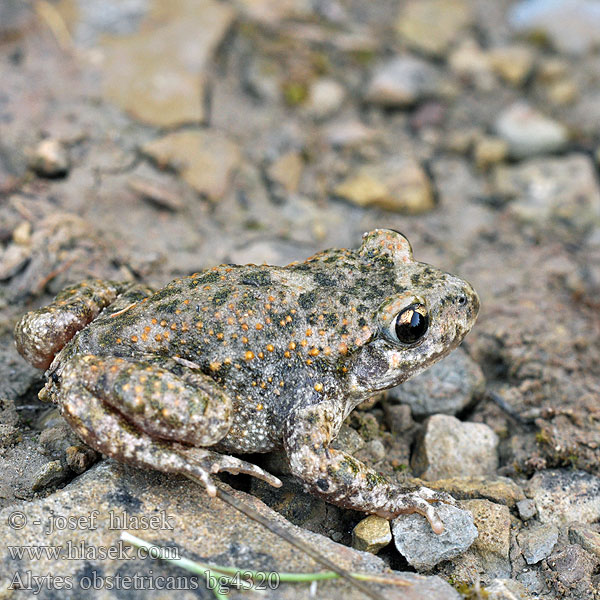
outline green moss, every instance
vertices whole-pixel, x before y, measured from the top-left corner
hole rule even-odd
[[[306,99],[308,95],[308,85],[304,82],[292,81],[284,84],[283,87],[283,95],[286,102],[289,106],[296,106],[302,104]]]

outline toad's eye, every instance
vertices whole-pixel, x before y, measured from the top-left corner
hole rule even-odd
[[[429,318],[427,309],[423,304],[417,303],[413,303],[399,312],[392,323],[391,331],[400,343],[407,344],[413,344],[420,340],[428,330],[429,324]]]

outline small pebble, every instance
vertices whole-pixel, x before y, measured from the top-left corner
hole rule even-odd
[[[33,153],[30,159],[30,166],[38,175],[51,178],[64,176],[68,173],[70,166],[70,159],[67,149],[59,140],[53,139],[45,139],[38,144]]]
[[[391,542],[392,538],[390,523],[387,519],[374,515],[370,515],[358,523],[353,530],[352,535],[352,547],[358,550],[364,551],[376,554]]]

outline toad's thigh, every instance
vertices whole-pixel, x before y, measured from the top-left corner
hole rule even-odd
[[[232,403],[228,395],[211,379],[197,370],[174,364],[169,359],[161,360],[153,356],[146,360],[88,355],[72,357],[61,371],[59,386],[60,393],[65,399],[76,389],[81,386],[125,417],[128,422],[155,438],[173,440],[198,446],[211,446],[227,435],[231,424]],[[157,362],[170,366],[172,370],[158,365]]]

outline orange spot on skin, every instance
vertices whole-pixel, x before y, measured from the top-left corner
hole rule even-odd
[[[202,329],[203,327],[203,323],[200,321],[196,323],[195,327],[198,329]]]
[[[268,344],[266,347],[267,351],[272,352],[274,351],[274,346],[272,344]]]
[[[312,331],[311,329],[307,329],[305,333],[306,336],[309,337],[312,335]]]
[[[257,331],[258,330],[262,330],[263,328],[263,327],[262,323],[256,323],[255,327]]]
[[[166,320],[162,319],[164,320],[161,320],[160,324],[162,327],[166,327],[167,325],[167,324]]]
[[[254,357],[254,353],[251,351],[247,351],[244,356],[245,360],[252,360]]]
[[[244,322],[241,326],[244,331],[247,331],[248,329],[248,325],[245,323]]]
[[[264,407],[262,403],[260,403],[256,405],[256,410],[260,411],[263,410]]]
[[[291,357],[291,353],[290,352],[286,350],[284,353],[284,357],[286,358],[290,358]]]
[[[161,334],[156,334],[155,336],[155,340],[159,342],[162,341],[162,337]]]
[[[314,356],[318,356],[320,352],[318,348],[314,347],[309,351],[309,355]]]
[[[296,347],[296,343],[292,341],[292,342],[289,343],[288,347],[290,350],[294,350]]]
[[[242,343],[246,344],[249,341],[247,337],[243,336],[241,339]]]
[[[322,392],[324,387],[322,383],[316,383],[314,386],[315,391],[320,392]]]
[[[223,333],[219,333],[216,335],[217,339],[221,340],[224,339],[224,335]]]
[[[348,350],[348,347],[346,343],[344,342],[343,342],[338,345],[338,351],[342,354],[346,354]]]
[[[139,342],[138,341],[138,337],[136,335],[132,335],[131,337],[131,341],[135,343]]]
[[[116,341],[117,343],[121,343],[122,341],[122,339],[121,338],[117,338]]]

